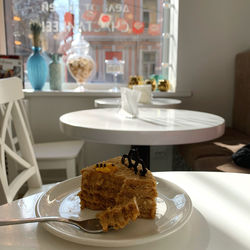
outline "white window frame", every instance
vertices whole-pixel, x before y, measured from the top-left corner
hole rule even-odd
[[[157,11],[163,8],[163,16],[162,31],[166,33],[162,32],[162,75],[167,77],[171,83],[171,91],[175,91],[177,83],[177,66],[178,44],[178,28],[179,6],[179,0],[163,0],[163,5],[162,7],[158,1]],[[139,0],[142,7],[140,13],[140,21],[143,21],[143,0]],[[140,75],[142,72],[142,67],[141,64],[139,69]],[[141,52],[140,54],[140,60],[142,57]],[[156,17],[159,18],[159,16]]]
[[[169,80],[171,84],[171,91],[175,91],[177,83],[177,66],[178,44],[178,27],[179,5],[179,0],[166,0],[163,4],[163,20],[162,29],[166,33],[162,32],[162,74],[167,75]]]
[[[4,11],[3,0],[0,0],[0,28],[2,35],[1,33],[0,40],[0,54],[6,54],[6,39],[5,26]]]

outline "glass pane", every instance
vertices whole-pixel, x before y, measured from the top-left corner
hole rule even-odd
[[[145,62],[149,61],[149,53],[144,52],[143,55],[143,61]]]
[[[147,28],[149,27],[150,19],[150,13],[147,11],[143,11],[143,15],[144,27]]]
[[[147,12],[149,23],[157,23],[157,18],[158,12],[157,7],[158,1],[152,0],[143,0],[143,9],[145,13]]]
[[[156,52],[143,52],[143,60],[149,62],[155,62],[156,58]]]
[[[120,0],[106,0],[106,7],[105,12],[108,13],[112,16],[112,20],[115,22],[117,21],[119,17],[122,17],[122,11],[116,11],[116,9],[118,9],[122,10],[123,4],[122,6],[122,1]]]
[[[97,72],[93,82],[108,82],[112,81],[112,76],[106,72],[105,58],[106,52],[111,52],[115,53],[118,51],[122,53],[122,60],[124,60],[124,73],[118,76],[119,81],[128,82],[130,75],[142,75],[147,78],[151,73],[157,74],[161,74],[161,64],[164,58],[161,58],[163,25],[163,0],[147,0],[139,1],[117,0],[38,0],[34,1],[30,0],[4,0],[5,4],[5,13],[7,40],[7,50],[8,54],[13,54],[22,55],[27,59],[31,52],[32,43],[29,25],[31,21],[38,21],[41,23],[43,30],[41,39],[43,55],[50,61],[49,54],[58,53],[63,54],[66,59],[66,54],[77,34],[81,31],[85,38],[90,43],[91,49],[91,54],[97,65]],[[143,63],[144,60],[155,66],[148,69]],[[74,81],[69,75],[67,81]],[[159,56],[155,56],[158,52]]]
[[[143,64],[143,77],[147,76],[148,74],[149,76],[148,68],[148,64]]]
[[[149,75],[154,74],[155,70],[155,64],[150,64],[149,73]]]

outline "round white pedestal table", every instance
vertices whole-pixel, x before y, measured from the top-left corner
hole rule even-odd
[[[92,246],[92,247],[79,244],[58,237],[45,230],[42,223],[38,223],[4,226],[0,227],[0,249],[11,250],[44,249],[50,249],[59,250],[63,249],[80,250],[104,250],[108,249],[119,250],[143,250],[148,249],[161,250],[165,249],[180,250],[250,250],[250,244],[249,230],[250,220],[249,216],[250,206],[249,192],[250,188],[250,175],[246,174],[214,172],[197,172],[189,171],[187,172],[155,172],[154,175],[176,184],[184,190],[190,197],[193,204],[193,211],[191,217],[183,227],[163,239],[154,241],[150,243],[127,247],[117,247],[107,248],[104,241],[103,247]],[[35,209],[37,201],[41,194],[40,193],[13,202],[0,207],[0,220],[4,220],[16,218],[26,218],[36,216]],[[97,239],[109,240],[109,235],[98,235],[88,235]],[[72,238],[78,229],[72,228]],[[52,207],[49,215],[53,215],[53,207]],[[123,233],[123,231],[116,233],[119,239],[119,233]],[[61,197],[53,197],[56,200]],[[82,233],[83,237],[86,234]]]
[[[75,138],[82,138],[90,141],[102,143],[126,145],[174,145],[206,141],[214,139],[223,135],[225,127],[225,122],[223,118],[216,115],[202,112],[174,109],[140,108],[138,117],[130,119],[120,115],[118,108],[107,108],[103,109],[95,109],[78,111],[65,114],[60,117],[60,125],[61,129],[65,134]]]
[[[144,107],[163,108],[174,108],[177,106],[175,105],[181,104],[181,100],[169,98],[153,98],[151,103],[138,103],[139,107]],[[94,102],[96,108],[112,108],[119,107],[121,104],[121,98],[104,98],[100,99],[96,99]]]

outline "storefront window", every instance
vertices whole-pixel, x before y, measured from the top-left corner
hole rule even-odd
[[[30,30],[29,26],[31,21],[37,21],[41,23],[43,29],[42,42],[42,51],[49,62],[50,58],[49,55],[57,53],[66,55],[67,51],[70,47],[75,35],[81,32],[86,40],[90,43],[91,49],[91,56],[95,60],[97,67],[96,74],[92,81],[97,83],[114,82],[112,75],[107,70],[107,66],[105,62],[112,59],[124,62],[123,70],[116,80],[120,83],[128,81],[131,75],[140,75],[147,79],[153,74],[158,74],[171,81],[175,90],[177,57],[177,43],[178,25],[172,25],[173,22],[178,24],[178,0],[167,1],[161,0],[140,0],[136,1],[126,0],[46,0],[38,0],[34,1],[30,0],[4,0],[7,54],[12,55],[21,55],[26,59],[30,55],[32,46]],[[75,81],[69,75],[65,81]]]

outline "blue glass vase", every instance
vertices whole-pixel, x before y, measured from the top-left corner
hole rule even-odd
[[[48,72],[48,66],[44,58],[40,53],[41,49],[40,47],[32,47],[33,52],[34,53],[30,55],[27,61],[28,78],[34,90],[42,90],[42,89],[44,86],[47,78]]]

